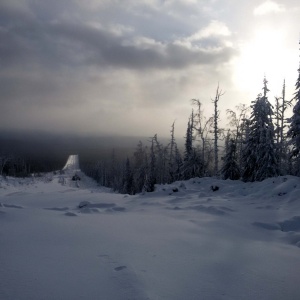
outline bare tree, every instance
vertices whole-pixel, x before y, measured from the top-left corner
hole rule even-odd
[[[214,168],[214,175],[217,176],[218,176],[218,169],[219,171],[218,162],[218,140],[220,132],[219,133],[218,125],[219,113],[218,108],[218,104],[220,97],[224,95],[224,93],[219,87],[219,83],[216,90],[215,98],[211,100],[213,101],[214,107],[214,163],[215,161]]]
[[[11,155],[1,154],[0,157],[0,174],[2,177],[4,169],[8,163],[12,160],[12,156]]]
[[[232,128],[231,132],[233,136],[232,135],[232,139],[234,139],[236,147],[237,159],[240,170],[242,170],[243,161],[242,158],[243,144],[246,140],[247,132],[247,122],[249,121],[249,117],[248,113],[250,112],[251,107],[244,104],[240,104],[235,107],[236,111],[229,109],[226,110],[228,116],[229,122],[229,124]]]
[[[280,97],[275,97],[275,124],[276,128],[275,130],[276,138],[276,142],[278,161],[279,169],[282,174],[286,174],[288,167],[288,163],[284,164],[283,162],[284,158],[287,158],[287,150],[286,139],[284,134],[284,130],[286,127],[287,120],[285,114],[287,109],[292,105],[291,100],[290,101],[286,100],[285,93],[285,81],[284,79],[282,91],[282,96]]]
[[[201,155],[201,159],[204,165],[205,172],[207,172],[208,166],[210,162],[209,158],[210,154],[209,154],[211,147],[211,137],[209,137],[214,120],[214,117],[212,116],[208,118],[207,119],[204,115],[204,111],[202,108],[202,104],[200,100],[198,99],[192,99],[192,105],[196,106],[196,112],[194,115],[194,128],[197,136],[201,137],[200,138],[201,145],[200,149]]]

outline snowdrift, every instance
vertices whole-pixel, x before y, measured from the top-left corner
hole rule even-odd
[[[10,178],[0,180],[0,234],[1,238],[0,257],[0,299],[117,299],[156,299],[214,299],[247,299],[299,299],[300,291],[299,281],[300,275],[300,178],[291,176],[271,178],[262,182],[248,183],[210,178],[197,178],[168,185],[157,185],[155,192],[131,196],[111,193],[108,189],[100,187],[80,171],[80,186],[75,186],[68,174],[50,174],[41,178],[20,179]]]

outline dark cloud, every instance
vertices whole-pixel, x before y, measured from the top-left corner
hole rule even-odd
[[[34,67],[54,69],[83,67],[96,64],[101,68],[105,67],[138,69],[155,68],[183,68],[192,64],[206,64],[228,60],[233,54],[232,49],[228,48],[215,52],[208,52],[204,45],[198,48],[190,48],[174,44],[174,34],[169,34],[173,31],[182,36],[184,32],[178,28],[185,28],[184,24],[172,15],[160,9],[165,7],[157,1],[130,2],[125,5],[123,1],[87,1],[84,5],[80,2],[72,1],[49,1],[35,2],[29,1],[20,2],[14,0],[0,4],[0,58],[1,66],[8,68],[17,67],[21,68],[28,67]],[[118,24],[116,20],[120,22],[125,21],[128,27],[132,26],[134,34],[128,34],[114,30]],[[153,43],[150,47],[144,44],[135,44],[133,39],[145,37],[153,39]],[[166,7],[172,12],[175,8],[174,1],[167,1]],[[191,8],[184,1],[180,1],[181,7]],[[113,23],[111,18],[116,19]],[[92,25],[97,23],[98,27]]]
[[[0,26],[8,27],[10,26],[14,26],[18,24],[23,24],[29,22],[31,22],[35,17],[26,1],[18,1],[14,0],[8,1],[5,0],[0,2]]]
[[[148,106],[152,104],[159,105],[171,101],[173,97],[167,98],[166,88],[155,88],[163,81],[168,79],[161,76],[155,80],[155,72],[174,70],[183,70],[191,66],[214,65],[227,61],[235,54],[231,47],[221,47],[215,43],[213,51],[205,39],[196,46],[179,44],[174,40],[165,41],[136,34],[136,29],[126,25],[114,24],[107,22],[103,24],[93,19],[88,20],[88,10],[83,10],[83,17],[76,16],[76,3],[71,1],[60,1],[37,3],[30,2],[21,4],[16,1],[1,5],[0,50],[0,61],[1,65],[0,76],[1,102],[7,113],[1,117],[4,126],[8,128],[12,116],[22,112],[22,120],[29,119],[23,126],[30,127],[39,122],[37,116],[29,117],[33,112],[47,115],[47,124],[51,123],[49,116],[53,115],[57,116],[57,107],[63,107],[68,108],[71,104],[76,107],[73,112],[64,114],[72,117],[89,98],[92,103],[96,103],[95,99],[99,98],[102,113],[112,110],[107,108],[120,99],[126,103],[126,107],[133,107],[135,103],[145,102]],[[136,79],[141,75],[129,75],[131,71],[141,73],[153,73],[153,78],[149,78],[146,84]],[[148,8],[149,13],[159,15],[159,24],[168,23],[160,17],[161,12]],[[174,90],[179,81],[177,79],[170,82],[166,81],[165,86]],[[60,124],[54,125],[60,128],[67,122],[65,117]],[[167,32],[173,26],[169,25],[163,35],[167,37]],[[132,16],[137,10],[125,11]],[[102,15],[112,7],[100,10]],[[121,70],[126,70],[124,77],[115,74],[121,74]],[[160,101],[159,94],[164,95],[165,101]],[[143,17],[139,16],[135,20],[139,20]],[[139,98],[138,102],[132,98]],[[107,120],[106,116],[101,120]],[[67,9],[67,4],[71,4]]]
[[[124,37],[107,30],[80,23],[61,22],[45,23],[38,21],[8,27],[0,30],[0,53],[2,65],[7,67],[38,64],[49,68],[60,67],[66,65],[72,67],[97,64],[102,67],[121,67],[133,69],[158,68],[183,68],[192,64],[202,64],[219,63],[223,61],[227,61],[235,53],[232,49],[227,47],[218,51],[209,51],[209,49],[205,49],[205,44],[200,48],[191,48],[171,43],[162,43],[154,41],[151,46],[134,44],[129,41]]]
[[[251,34],[251,22],[254,22],[253,9],[262,2],[258,0],[247,4],[234,0],[230,0],[230,5],[225,5],[219,0],[202,1],[190,0],[143,0],[139,1],[103,0],[46,0],[42,1],[28,0],[5,0],[0,2],[0,100],[2,107],[0,111],[1,128],[29,128],[49,129],[57,131],[80,131],[85,132],[102,130],[112,132],[131,132],[139,130],[138,135],[147,130],[149,135],[160,130],[154,128],[165,128],[167,133],[174,118],[184,118],[182,115],[189,115],[190,107],[189,99],[197,97],[204,99],[210,104],[210,98],[218,81],[231,87],[233,61],[239,54],[238,42]],[[181,123],[187,124],[185,118]],[[286,18],[286,14],[279,17]]]

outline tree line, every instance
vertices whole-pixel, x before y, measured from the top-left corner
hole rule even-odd
[[[166,146],[159,142],[157,134],[150,138],[146,146],[140,141],[132,155],[124,160],[118,160],[113,151],[111,159],[100,161],[96,164],[88,165],[84,167],[86,173],[98,181],[100,185],[112,188],[115,191],[128,194],[153,191],[155,184],[171,183],[178,180],[185,180],[195,177],[214,176],[224,179],[251,181],[261,181],[267,178],[290,174],[300,176],[300,66],[295,87],[295,92],[292,99],[286,99],[285,92],[286,88],[284,80],[280,97],[275,97],[275,106],[271,104],[268,98],[268,82],[266,78],[263,79],[262,90],[249,106],[242,104],[226,111],[229,121],[230,129],[219,128],[219,115],[218,104],[224,93],[218,86],[213,100],[214,112],[212,116],[207,118],[204,113],[203,105],[199,99],[192,99],[192,112],[188,120],[183,152],[178,146],[175,137],[175,122],[171,125],[169,142]],[[285,116],[289,107],[293,109],[292,117]]]
[[[212,100],[214,111],[210,118],[205,115],[202,102],[198,99],[192,99],[191,104],[193,108],[187,122],[184,147],[178,147],[175,136],[175,122],[171,125],[169,142],[165,145],[160,142],[157,134],[149,138],[146,145],[140,141],[131,155],[124,159],[120,159],[113,150],[111,157],[100,160],[96,163],[86,163],[81,166],[84,172],[96,180],[100,185],[112,188],[112,190],[122,193],[131,194],[153,191],[155,184],[171,183],[178,180],[185,180],[195,177],[214,176],[224,179],[251,181],[261,181],[267,178],[288,174],[300,176],[300,66],[292,99],[287,99],[285,80],[283,83],[280,97],[275,97],[275,106],[271,104],[268,98],[268,81],[264,77],[261,92],[250,105],[242,104],[226,111],[229,123],[229,128],[221,128],[219,124],[220,113],[218,105],[224,93],[217,85],[215,96]],[[33,172],[39,172],[48,171],[51,166],[41,162],[30,161],[19,156],[0,153],[0,175],[27,176]],[[292,117],[287,117],[288,108],[292,108]]]

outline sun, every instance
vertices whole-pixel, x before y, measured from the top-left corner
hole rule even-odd
[[[285,79],[290,79],[297,69],[297,63],[295,60],[295,49],[289,49],[285,40],[286,38],[284,31],[277,31],[269,29],[264,29],[262,28],[256,31],[252,39],[240,45],[240,55],[234,62],[234,71],[233,79],[235,84],[238,89],[252,95],[256,95],[261,92],[262,80],[265,75],[269,83],[269,89],[273,91],[276,95],[280,95],[284,78]]]

